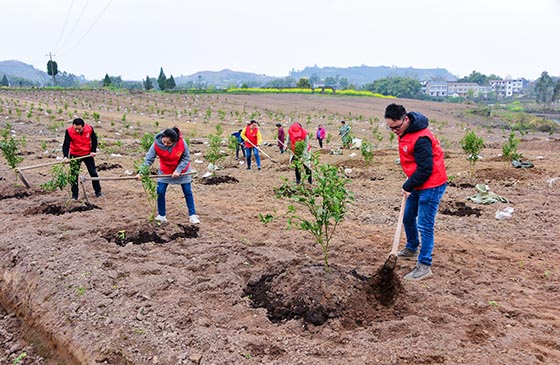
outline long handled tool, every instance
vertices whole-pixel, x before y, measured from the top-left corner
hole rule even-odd
[[[64,160],[59,160],[51,162],[34,165],[16,168],[16,172],[20,179],[27,188],[30,188],[31,186],[23,174],[22,171],[48,166],[64,163],[71,161],[85,159],[83,158],[91,157],[91,155],[87,155],[85,156],[75,157],[75,158]]]
[[[287,148],[287,147],[284,142],[279,142],[283,145],[284,149],[288,151],[291,155],[293,157],[301,161],[303,166],[308,169],[317,174],[316,171],[306,164],[301,157],[298,156],[294,154],[290,148]]]
[[[279,163],[273,159],[266,153],[260,148],[252,143],[249,139],[245,140],[247,142],[252,146],[258,150],[266,156],[272,162],[276,164]]]
[[[86,200],[89,204],[89,199],[88,199],[84,184],[87,181],[104,181],[125,180],[139,180],[138,176],[123,176],[109,177],[111,176],[103,177],[93,177],[81,176],[79,180]],[[172,174],[163,174],[159,175],[148,175],[149,178],[155,178],[172,177]],[[197,171],[192,171],[190,172],[183,173],[178,176],[190,175],[194,175],[198,173]]]
[[[389,270],[393,271],[396,265],[398,256],[397,255],[399,241],[401,233],[407,196],[403,194],[398,220],[397,226],[392,246],[391,251],[383,266],[382,270],[385,271]]]

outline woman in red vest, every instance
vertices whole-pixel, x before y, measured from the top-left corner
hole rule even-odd
[[[291,152],[290,163],[293,161],[294,157],[298,159],[300,163],[304,166],[308,182],[312,185],[312,173],[308,166],[310,158],[309,153],[310,149],[309,138],[309,134],[302,126],[299,122],[295,122],[288,128],[288,135],[286,141],[286,146]],[[303,151],[301,156],[296,156],[296,143],[300,141],[304,143]],[[295,171],[296,183],[299,184],[301,183],[301,175],[300,168],[296,164]]]
[[[183,174],[190,171],[190,152],[187,143],[182,137],[178,128],[174,128],[166,129],[155,136],[154,142],[147,153],[145,158],[144,165],[151,166],[157,155],[160,163],[158,174],[173,175],[170,177],[164,177],[158,178],[157,191],[157,202],[158,216],[154,219],[162,223],[167,222],[166,215],[166,202],[165,197],[167,188],[169,184],[180,184],[185,198],[191,224],[196,224],[200,223],[199,217],[196,213],[193,194],[191,187],[192,180],[191,175]]]
[[[91,177],[98,177],[95,165],[94,157],[96,153],[98,143],[96,134],[92,126],[85,124],[82,118],[77,118],[72,121],[72,126],[66,129],[62,150],[64,158],[73,158],[91,155],[80,160],[70,161],[72,199],[77,200],[79,191],[78,186],[78,178],[81,162],[84,162]],[[96,197],[103,196],[99,181],[95,180],[92,184]]]
[[[398,136],[400,163],[403,170],[408,178],[402,185],[402,192],[407,198],[403,221],[407,240],[405,248],[398,252],[398,256],[404,259],[417,260],[415,268],[403,278],[409,280],[421,280],[431,276],[432,254],[434,246],[434,231],[435,219],[441,199],[446,189],[447,183],[446,169],[444,163],[443,151],[439,142],[428,128],[428,118],[421,114],[416,112],[407,113],[403,105],[391,104],[385,110],[386,127]]]
[[[261,170],[261,164],[258,146],[262,143],[262,137],[258,127],[258,123],[254,120],[251,120],[249,124],[242,130],[241,136],[245,142],[245,146],[247,162],[247,169],[251,169],[251,157],[252,153],[254,153],[257,166],[258,170]]]

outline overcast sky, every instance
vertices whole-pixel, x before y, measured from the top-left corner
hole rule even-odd
[[[49,51],[53,53],[59,70],[100,80],[107,73],[128,80],[143,80],[147,75],[157,77],[162,66],[167,76],[189,75],[199,71],[217,71],[225,69],[277,76],[287,76],[292,69],[301,70],[307,66],[388,66],[426,68],[444,68],[460,78],[474,71],[505,77],[537,79],[544,70],[553,76],[560,76],[560,0],[384,0],[54,0],[0,0],[2,12],[0,24],[0,60],[20,60],[46,72]]]

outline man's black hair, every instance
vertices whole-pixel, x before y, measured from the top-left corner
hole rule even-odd
[[[397,120],[401,120],[405,117],[407,113],[405,108],[404,107],[404,106],[398,104],[392,103],[386,107],[384,118],[386,119]]]
[[[80,118],[76,118],[73,120],[73,124],[75,125],[79,125],[83,127],[85,124],[84,120]]]

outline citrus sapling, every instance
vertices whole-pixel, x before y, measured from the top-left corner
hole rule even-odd
[[[292,203],[287,208],[287,212],[281,217],[286,217],[288,228],[294,228],[310,232],[322,250],[325,271],[329,271],[329,248],[338,224],[344,220],[347,211],[347,207],[354,199],[354,194],[347,189],[346,185],[350,180],[345,177],[338,167],[328,164],[319,164],[318,154],[311,154],[310,160],[315,168],[311,170],[314,180],[313,185],[295,184],[284,178],[284,182],[276,191],[276,198],[288,200]],[[275,210],[274,214],[259,214],[260,221],[264,224],[268,224],[279,217]],[[296,168],[303,168],[303,163],[302,159],[295,157],[292,161]],[[300,213],[297,207],[303,208]],[[298,148],[296,143],[296,157]],[[307,175],[301,178],[306,179]]]

